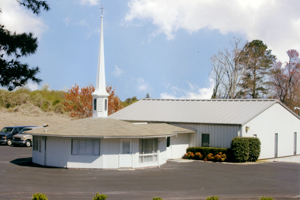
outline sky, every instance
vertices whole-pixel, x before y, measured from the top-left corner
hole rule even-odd
[[[58,0],[47,1],[51,9],[47,12],[43,10],[38,16],[18,4],[16,0],[0,0],[0,21],[8,30],[19,33],[26,32],[32,32],[38,39],[39,46],[36,53],[20,60],[34,67],[39,66],[41,72],[37,75],[42,81],[39,86],[30,82],[26,86],[32,90],[40,89],[43,84],[48,84],[52,90],[62,90],[66,91],[76,84],[82,87],[96,84],[98,55],[99,51],[101,4],[104,8],[104,40],[106,83],[114,87],[121,100],[135,96],[139,99],[144,98],[148,92],[151,98],[185,98],[210,99],[213,88],[213,80],[209,77],[212,66],[210,58],[220,50],[231,49],[231,43],[236,38],[240,38],[240,48],[248,41],[258,39],[263,41],[277,58],[281,62],[288,61],[286,50],[295,49],[300,53],[300,0],[294,0],[184,0]]]

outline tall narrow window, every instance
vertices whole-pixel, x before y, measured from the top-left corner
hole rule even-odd
[[[202,134],[202,147],[209,147],[210,145],[210,135],[208,134]]]
[[[170,137],[167,137],[167,141],[166,146],[169,147],[170,145]]]
[[[294,132],[294,155],[297,155],[297,132]],[[299,110],[299,112],[300,112],[300,111]]]
[[[96,110],[97,106],[97,99],[94,99],[94,110]]]
[[[274,156],[277,157],[278,157],[278,133],[275,133],[275,152]]]
[[[105,99],[105,112],[107,109],[107,99]]]
[[[37,151],[41,152],[41,147],[42,137],[40,136],[33,136],[33,151]]]

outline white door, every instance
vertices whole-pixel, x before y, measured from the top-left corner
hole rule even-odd
[[[167,159],[172,159],[172,152],[171,139],[172,138],[168,137],[166,143],[167,148],[166,146],[167,155]]]
[[[167,159],[172,159],[172,146],[168,146],[170,147],[167,147]]]
[[[120,161],[119,165],[120,169],[122,167],[132,167],[132,141],[129,139],[121,139],[120,148],[120,157],[119,161]]]

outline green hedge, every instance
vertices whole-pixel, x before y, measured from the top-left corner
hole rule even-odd
[[[248,138],[249,142],[249,156],[248,161],[253,162],[257,161],[259,157],[261,149],[261,143],[259,139],[257,138]]]
[[[33,193],[32,200],[48,200],[47,196],[45,194],[41,193],[35,193],[34,195]]]
[[[260,141],[258,138],[236,137],[235,139],[234,137],[231,143],[231,152],[233,160],[233,161],[238,162],[244,162],[248,161],[253,162],[257,161],[258,158],[260,154],[261,149],[260,148]]]
[[[237,137],[233,138],[231,143],[231,147],[233,158],[235,162],[244,162],[248,161],[249,157],[249,142],[248,138],[240,137]]]
[[[187,147],[186,153],[191,152],[195,154],[196,152],[200,152],[203,156],[203,158],[207,157],[208,154],[211,153],[214,155],[219,154],[219,152],[222,152],[222,154],[226,154],[226,156],[229,152],[228,148],[224,148],[210,147],[189,147],[188,149]]]

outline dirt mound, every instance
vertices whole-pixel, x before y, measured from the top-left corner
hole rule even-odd
[[[33,125],[40,126],[44,124],[49,124],[49,126],[54,126],[68,122],[72,120],[68,115],[64,114],[59,114],[52,112],[44,112],[38,107],[31,104],[23,104],[12,109],[8,109],[0,108],[0,129],[5,126],[29,125]]]

